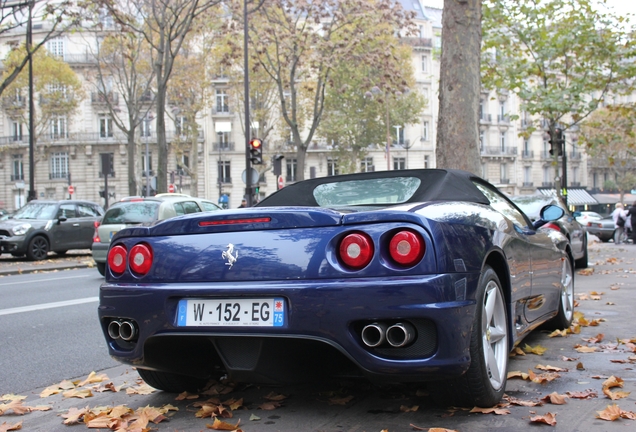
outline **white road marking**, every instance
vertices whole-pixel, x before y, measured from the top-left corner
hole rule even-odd
[[[50,281],[56,281],[61,280],[68,279],[87,278],[89,276],[85,275],[80,276],[58,277],[46,279],[42,279],[23,281],[16,281],[5,283],[0,283],[0,286],[9,286],[21,284],[29,284],[40,283]]]
[[[95,302],[99,302],[99,297],[91,297],[87,298],[47,303],[28,306],[12,308],[4,309],[0,309],[0,316],[34,311],[39,310],[55,308],[75,305]]]

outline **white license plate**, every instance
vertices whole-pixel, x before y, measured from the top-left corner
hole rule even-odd
[[[285,302],[283,298],[273,298],[261,299],[183,299],[179,301],[177,321],[177,326],[230,326],[261,327],[274,327],[283,326],[285,319]]]

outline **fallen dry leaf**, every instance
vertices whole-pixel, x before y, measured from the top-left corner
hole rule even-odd
[[[610,388],[604,387],[602,391],[608,398],[612,400],[616,400],[628,397],[629,396],[631,392],[623,391],[619,391],[613,392],[609,389]]]
[[[529,378],[528,374],[520,371],[511,371],[507,373],[507,379],[520,378],[524,380],[530,379]]]
[[[533,347],[527,344],[525,344],[523,348],[524,352],[539,355],[543,355],[547,350],[548,349],[540,345],[537,345]]]
[[[355,397],[350,395],[349,396],[343,397],[335,397],[328,399],[329,405],[345,405],[349,402]]]
[[[4,422],[0,425],[0,432],[5,432],[21,430],[22,428],[22,421],[17,422],[19,423],[11,424]]]
[[[496,407],[486,408],[475,407],[469,411],[472,413],[477,413],[488,414],[492,413],[498,415],[505,415],[510,414],[510,410],[497,406]]]
[[[540,415],[532,416],[530,419],[531,422],[540,423],[544,423],[552,426],[556,425],[556,414],[550,413],[549,412],[542,416]]]
[[[93,370],[84,381],[80,382],[77,386],[80,387],[84,386],[88,384],[93,384],[100,383],[109,379],[106,374],[96,374]]]
[[[67,425],[79,424],[83,419],[84,415],[89,411],[89,406],[79,409],[75,407],[71,407],[67,413],[61,415],[65,420],[62,422]]]
[[[281,394],[277,394],[273,392],[270,392],[269,394],[265,396],[265,399],[273,401],[281,401],[287,398],[288,396]]]
[[[632,420],[636,419],[636,414],[630,411],[625,411],[621,409],[618,405],[614,404],[615,405],[608,405],[606,409],[602,411],[598,411],[596,417],[603,420],[612,421],[618,420],[620,418],[630,419]]]
[[[535,366],[536,369],[553,372],[568,372],[568,369],[549,365],[543,366],[545,365],[538,364],[540,365]]]
[[[417,412],[419,408],[419,406],[417,405],[410,407],[403,405],[400,406],[400,411],[403,412]]]
[[[592,267],[584,269],[578,271],[577,273],[580,275],[585,276],[589,276],[593,274],[594,272],[594,268]]]
[[[582,346],[577,344],[574,348],[577,352],[582,353],[592,353],[598,351],[598,347]]]
[[[228,431],[232,431],[239,432],[242,430],[238,428],[240,421],[240,419],[235,426],[229,423],[222,421],[217,418],[215,418],[213,424],[205,424],[208,429]]]
[[[584,391],[565,392],[570,398],[581,399],[589,399],[598,397],[597,393],[591,389],[588,389]]]
[[[623,387],[624,381],[619,377],[614,376],[612,375],[604,381],[602,385],[603,387],[604,388]]]
[[[266,402],[258,406],[260,407],[257,408],[264,410],[274,410],[280,407],[282,405],[278,402],[274,401],[269,401],[271,402]]]
[[[562,405],[567,403],[567,400],[568,396],[566,395],[561,395],[556,392],[554,392],[548,395],[547,395],[541,399],[542,401],[557,405]]]
[[[64,398],[79,398],[83,399],[87,397],[93,397],[93,395],[90,389],[73,389],[63,392],[62,394]]]
[[[127,388],[126,391],[127,394],[133,394],[148,395],[153,393],[157,391],[156,389],[152,387],[145,383],[143,383],[136,386]]]
[[[550,338],[558,336],[563,337],[567,337],[568,335],[568,329],[564,329],[560,330],[556,329],[558,330],[555,330],[548,335]]]

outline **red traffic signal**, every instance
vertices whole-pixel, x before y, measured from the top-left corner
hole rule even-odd
[[[256,138],[251,140],[250,141],[250,159],[253,165],[258,165],[263,164],[263,160],[262,145],[263,145],[262,140]]]

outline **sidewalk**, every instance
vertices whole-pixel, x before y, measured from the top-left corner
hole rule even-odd
[[[69,250],[65,256],[58,256],[51,252],[48,259],[37,261],[28,261],[25,257],[17,258],[7,254],[0,255],[0,276],[21,274],[41,272],[65,270],[69,269],[95,267],[90,250]]]

